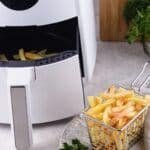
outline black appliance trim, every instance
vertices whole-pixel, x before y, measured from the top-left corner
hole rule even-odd
[[[39,0],[0,0],[6,7],[10,9],[20,11],[18,10],[22,11],[20,10],[26,10],[34,6]]]
[[[28,67],[39,66],[46,65],[59,62],[72,57],[78,54],[77,51],[65,51],[63,52],[58,54],[54,56],[49,57],[38,60],[32,61],[0,61],[0,67]]]

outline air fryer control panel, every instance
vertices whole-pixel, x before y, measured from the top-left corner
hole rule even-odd
[[[2,3],[7,7],[13,10],[25,10],[30,8],[35,5],[38,1],[39,0],[1,0]]]

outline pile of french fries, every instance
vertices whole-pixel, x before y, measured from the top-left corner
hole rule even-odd
[[[105,123],[107,125],[109,125],[117,129],[121,129],[131,120],[146,106],[150,104],[150,96],[148,95],[144,96],[139,95],[133,91],[131,90],[127,90],[123,88],[118,88],[113,85],[108,90],[103,93],[99,93],[101,94],[97,96],[89,96],[88,99],[89,104],[90,108],[87,110],[86,114]]]
[[[28,60],[37,60],[42,59],[46,57],[51,57],[57,55],[57,53],[53,53],[47,54],[46,51],[47,53],[47,49],[42,50],[38,52],[36,51],[25,52],[24,49],[19,49],[19,54],[13,56],[15,60],[27,61]]]
[[[32,51],[27,52],[22,48],[20,49],[19,50],[18,54],[13,55],[13,59],[16,60],[26,61],[31,60],[37,60],[42,59],[46,57],[51,57],[57,55],[57,53],[53,53],[47,54],[47,49],[46,49],[39,51],[34,50]],[[0,61],[8,61],[8,59],[7,59],[5,54],[0,54]]]
[[[37,51],[25,52],[24,49],[19,49],[19,54],[13,56],[14,58],[14,59],[18,60],[16,59],[24,61],[29,60],[36,60],[44,58],[44,56],[46,52],[46,50],[41,51],[37,53],[35,52]]]

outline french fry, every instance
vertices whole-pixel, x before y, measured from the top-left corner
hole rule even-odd
[[[129,113],[125,116],[130,119],[131,119],[137,115],[137,111],[133,111]]]
[[[104,111],[105,108],[110,105],[114,103],[115,101],[115,99],[111,99],[109,100],[104,103],[96,105],[94,108],[90,108],[87,112],[88,115],[89,113],[89,115],[101,113],[103,111]]]
[[[98,115],[98,119],[102,120],[103,118],[103,113],[101,113]]]
[[[95,100],[97,104],[101,104],[103,101],[103,99],[101,97],[97,96],[96,95]]]
[[[96,119],[101,120],[103,119],[103,113],[99,113],[101,114],[93,114],[92,117]]]
[[[25,52],[25,56],[27,59],[34,60],[42,59],[43,57],[38,54],[36,54],[29,52]]]
[[[112,108],[112,112],[118,112],[122,111],[127,108],[131,106],[134,106],[135,104],[136,103],[132,101],[128,101],[130,102],[126,103],[126,105],[119,106],[115,107]]]
[[[8,59],[7,59],[5,54],[1,54],[0,56],[0,60],[3,61],[8,61]]]
[[[114,94],[116,92],[116,88],[113,84],[108,90],[108,93]]]
[[[145,95],[145,99],[150,101],[150,95]]]
[[[133,106],[129,106],[131,107],[128,107],[122,111],[120,112],[111,113],[111,116],[114,117],[118,118],[118,119],[126,116],[131,112],[135,110],[135,107]]]
[[[135,105],[136,111],[140,111],[143,107],[141,104],[137,104]]]
[[[40,52],[36,53],[42,57],[45,57],[46,55],[47,49],[43,49],[45,50],[41,50]]]
[[[109,115],[111,112],[111,106],[110,106],[106,108],[103,114],[103,121],[105,124],[109,124],[110,123],[110,119]]]
[[[98,118],[98,114],[93,114],[92,117],[96,119]]]
[[[18,54],[14,54],[16,55],[13,55],[13,57],[15,60],[19,60],[20,58]]]
[[[134,91],[125,91],[127,92],[123,92],[115,94],[114,98],[118,99],[123,98],[129,98],[134,96]]]
[[[91,108],[95,107],[97,105],[97,101],[96,101],[94,96],[88,96],[88,102]]]
[[[143,96],[136,94],[135,93],[135,97],[141,99],[143,99]]]
[[[131,98],[129,98],[128,101],[135,101],[133,102],[138,103],[144,106],[146,106],[148,104],[147,100],[139,98],[133,97]]]
[[[124,102],[123,100],[116,100],[116,106],[120,107],[123,106]]]
[[[117,125],[116,126],[117,129],[120,129],[127,124],[128,120],[125,116],[124,118],[122,118],[119,120]]]
[[[117,91],[117,93],[120,93],[127,92],[127,90],[121,87],[119,87]]]
[[[101,97],[103,97],[101,98],[105,100],[112,99],[114,96],[114,94],[111,94],[107,92],[103,92],[105,93],[101,93],[100,96]]]
[[[150,106],[150,95],[146,95],[145,98],[146,101],[148,106]]]
[[[112,112],[119,112],[124,110],[125,108],[125,106],[122,106],[118,107],[114,107],[112,108]]]
[[[19,56],[20,60],[25,61],[26,61],[25,54],[24,53],[24,49],[19,49]]]
[[[111,126],[114,127],[116,126],[119,121],[119,119],[115,117],[113,118],[111,118],[110,123]]]
[[[132,91],[124,91],[126,92],[121,92],[117,93],[113,94],[115,93],[111,93],[105,92],[100,94],[100,95],[102,98],[107,100],[108,99],[114,98],[119,99],[123,98],[121,99],[126,98],[130,98],[134,96],[134,92]]]

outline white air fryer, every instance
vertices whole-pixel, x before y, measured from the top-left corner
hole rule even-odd
[[[15,141],[15,145],[18,150],[29,150],[32,146],[32,124],[39,124],[58,120],[70,117],[80,113],[84,108],[84,97],[82,83],[83,78],[90,80],[94,69],[96,57],[96,43],[94,13],[92,0],[0,0],[0,53],[5,53],[7,57],[10,61],[0,61],[0,123],[9,124],[11,123],[13,127]],[[24,48],[26,51],[47,49],[48,53],[57,53],[50,57],[39,60],[31,61],[18,61],[12,60],[12,55],[18,53],[19,48]]]

